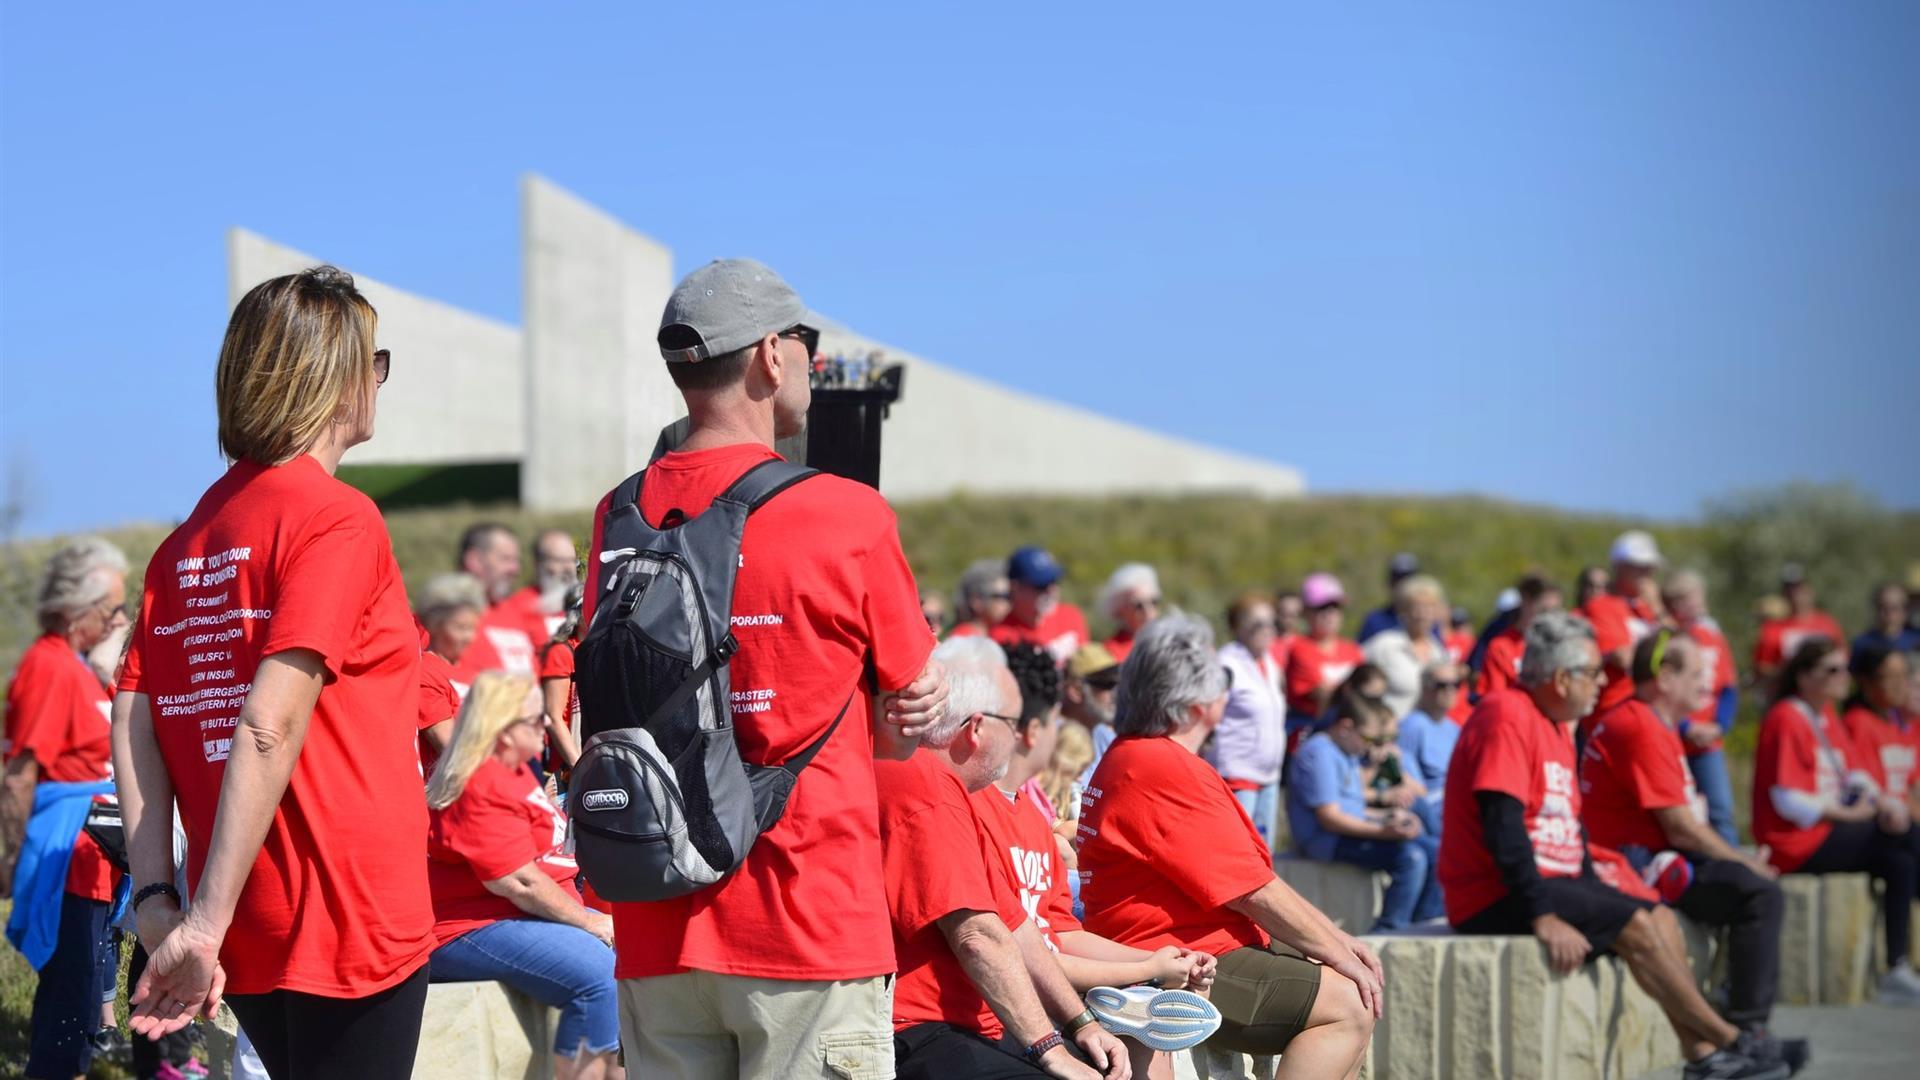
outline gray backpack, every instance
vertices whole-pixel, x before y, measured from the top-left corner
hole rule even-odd
[[[644,470],[617,487],[602,523],[600,566],[593,568],[596,611],[576,651],[576,675],[585,746],[571,776],[568,804],[578,862],[596,893],[613,902],[653,901],[684,895],[715,884],[738,867],[757,838],[780,819],[799,774],[836,730],[847,706],[819,738],[782,765],[743,764],[737,752],[731,718],[728,663],[738,647],[729,627],[744,524],[750,512],[817,471],[774,459],[751,468],[696,517],[649,526],[638,509]]]

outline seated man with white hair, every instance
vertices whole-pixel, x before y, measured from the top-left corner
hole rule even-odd
[[[875,762],[884,885],[892,922],[898,969],[893,998],[896,1069],[901,1080],[1049,1076],[1082,1080],[1126,1080],[1131,1075],[1128,1053],[1086,1008],[1028,917],[1005,859],[988,850],[987,832],[969,792],[983,790],[1004,776],[1013,752],[1021,695],[1000,646],[973,636],[949,640],[933,653],[947,667],[950,687],[948,714],[922,734],[921,748],[905,761]],[[1066,1043],[1076,1045],[1097,1068],[1087,1066]],[[1003,1034],[1020,1049],[1011,1052],[1000,1045]]]
[[[1446,784],[1439,868],[1449,921],[1461,934],[1532,935],[1543,941],[1553,970],[1568,974],[1592,958],[1614,951],[1665,1014],[1682,1043],[1686,1080],[1783,1080],[1790,1074],[1777,1040],[1741,1030],[1718,1015],[1699,993],[1677,920],[1669,908],[1629,896],[1600,881],[1581,823],[1582,796],[1576,785],[1576,758],[1571,728],[1590,714],[1607,680],[1593,628],[1583,619],[1559,612],[1538,616],[1527,630],[1518,686],[1482,699],[1460,734]]]
[[[1103,643],[1116,662],[1124,662],[1139,631],[1160,614],[1162,600],[1160,584],[1153,566],[1138,562],[1124,564],[1116,569],[1103,587],[1099,596],[1098,609],[1117,624],[1116,632]]]

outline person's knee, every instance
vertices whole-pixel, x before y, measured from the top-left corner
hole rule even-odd
[[[1392,873],[1396,876],[1420,877],[1425,874],[1430,864],[1426,849],[1419,843],[1412,841],[1406,841],[1401,843],[1395,855]]]
[[[1312,1026],[1335,1025],[1349,1027],[1370,1035],[1375,1024],[1374,1012],[1362,1001],[1357,987],[1351,980],[1328,968],[1321,968],[1321,982],[1312,1012]]]
[[[1655,944],[1659,932],[1655,917],[1649,914],[1648,910],[1642,909],[1634,912],[1616,937],[1616,951],[1629,960],[1646,954]]]

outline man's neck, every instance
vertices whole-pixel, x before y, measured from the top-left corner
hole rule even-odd
[[[1679,720],[1683,718],[1681,711],[1669,703],[1661,699],[1656,695],[1636,694],[1636,699],[1646,705],[1669,728],[1677,727]]]
[[[689,435],[678,449],[682,451],[701,451],[742,444],[757,444],[773,448],[777,439],[772,408],[755,409],[741,408],[703,408],[692,413]]]

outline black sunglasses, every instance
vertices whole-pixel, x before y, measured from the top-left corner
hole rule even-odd
[[[817,355],[820,338],[819,331],[803,325],[797,325],[782,332],[776,336],[797,340],[801,342],[805,348],[809,361],[813,360]]]
[[[373,356],[373,366],[376,379],[376,385],[383,385],[389,377],[391,364],[391,352],[387,349],[377,349]]]

